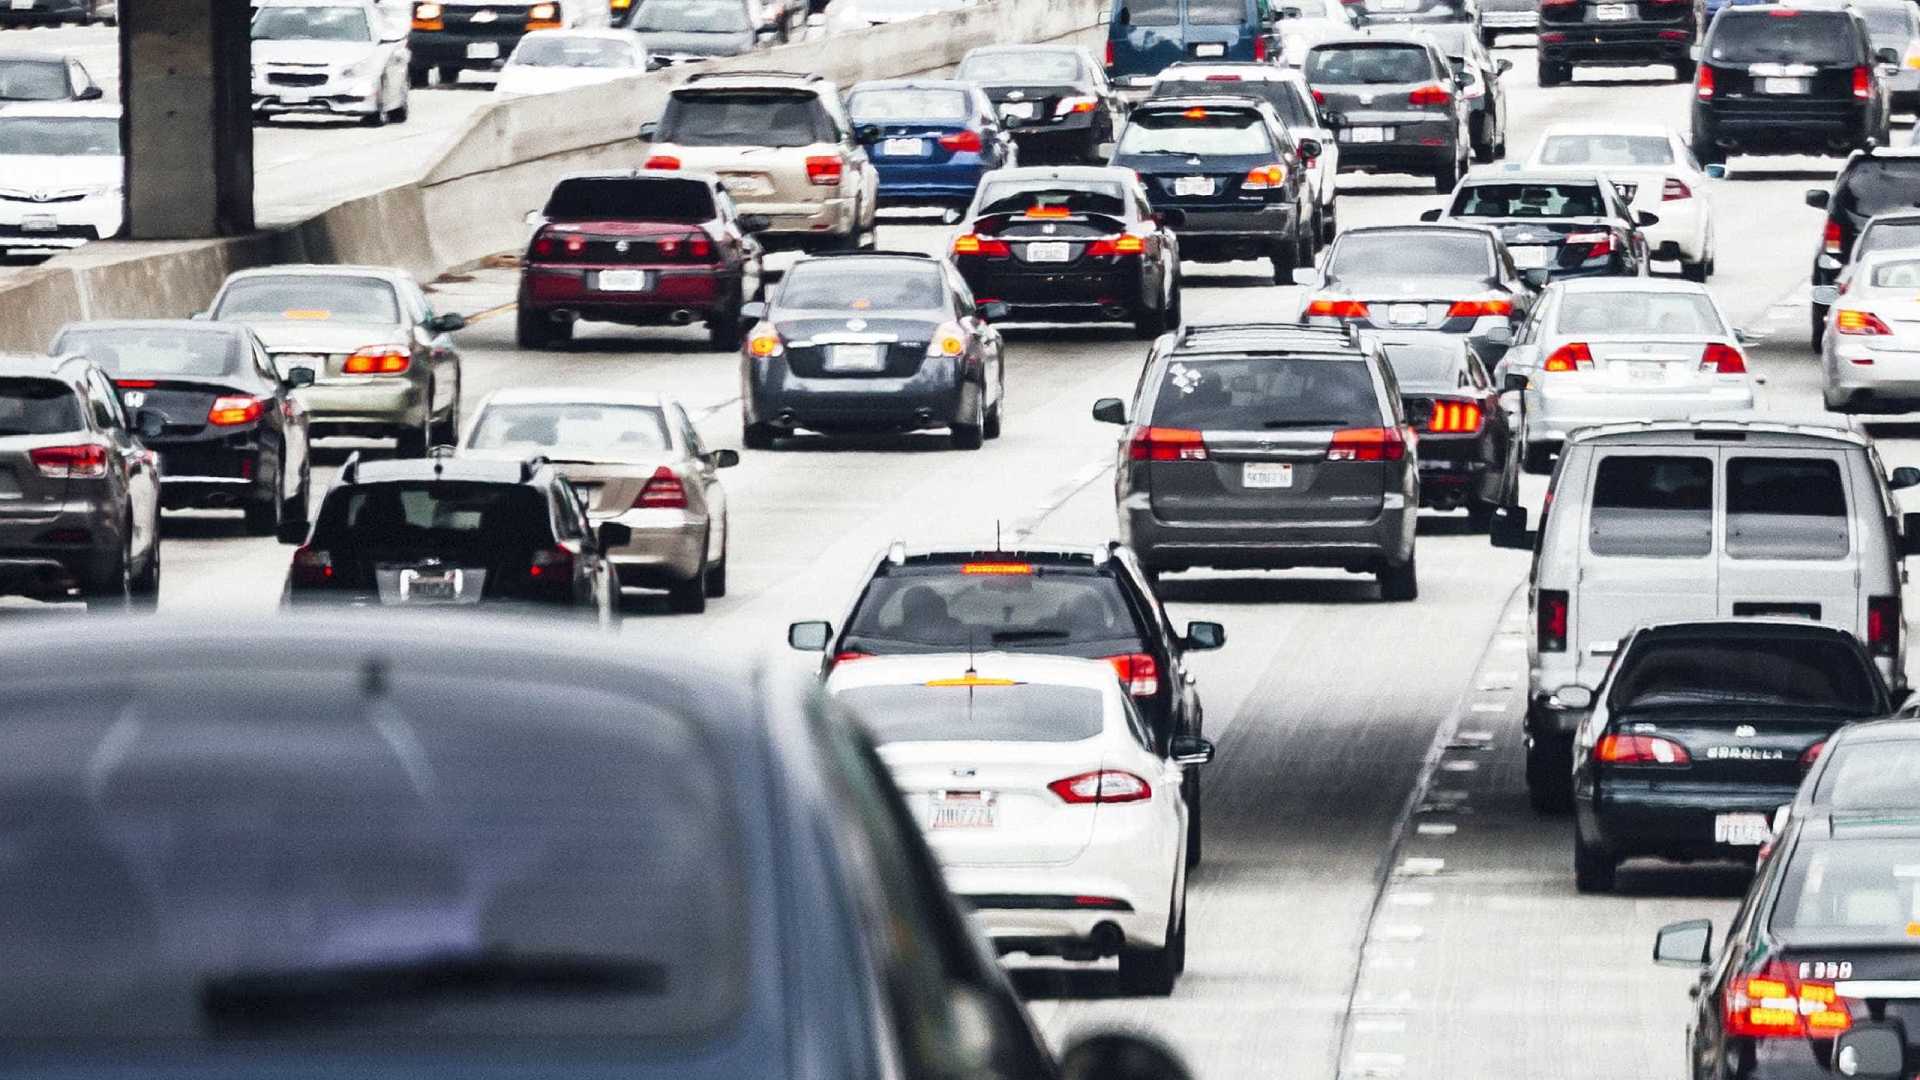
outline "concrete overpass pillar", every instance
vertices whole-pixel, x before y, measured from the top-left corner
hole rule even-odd
[[[123,129],[127,164],[128,236],[134,239],[198,239],[241,234],[254,230],[253,145],[250,109],[249,0],[135,0],[119,4]]]

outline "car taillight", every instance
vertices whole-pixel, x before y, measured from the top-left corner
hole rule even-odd
[[[1662,201],[1673,201],[1684,200],[1692,197],[1691,189],[1684,182],[1677,178],[1670,177],[1665,179],[1662,192]]]
[[[1542,370],[1546,372],[1569,372],[1593,367],[1593,358],[1587,343],[1573,342],[1561,346],[1548,356],[1542,365]]]
[[[265,411],[265,403],[258,398],[248,395],[224,395],[216,398],[210,406],[207,421],[212,426],[232,426],[252,423],[259,420]]]
[[[1817,763],[1824,750],[1826,741],[1822,740],[1811,745],[1800,755],[1799,762],[1802,771],[1808,770]]]
[[[817,186],[838,186],[842,181],[844,165],[841,159],[835,155],[818,155],[806,157],[805,162],[806,173],[810,183]]]
[[[1340,318],[1368,318],[1370,314],[1368,306],[1364,301],[1325,299],[1310,300],[1305,312],[1306,316],[1322,316]]]
[[[1714,372],[1720,374],[1744,374],[1747,369],[1744,357],[1738,349],[1726,344],[1715,342],[1707,345],[1702,353],[1701,370]]]
[[[1104,61],[1106,67],[1111,68],[1115,62],[1115,51],[1113,42],[1110,39],[1106,44],[1105,48]]]
[[[574,554],[565,547],[557,546],[536,551],[529,564],[528,577],[539,579],[541,578],[572,577]]]
[[[1852,74],[1852,93],[1854,98],[1864,100],[1870,96],[1872,88],[1872,73],[1870,68],[1864,66],[1854,67]]]
[[[1243,188],[1249,190],[1275,190],[1283,187],[1287,177],[1287,170],[1284,164],[1275,163],[1256,167],[1250,170],[1243,182]]]
[[[1483,421],[1483,412],[1478,402],[1436,401],[1429,416],[1426,430],[1438,434],[1462,434],[1479,432]]]
[[[1083,96],[1062,98],[1056,105],[1054,115],[1063,116],[1081,113],[1090,113],[1096,110],[1098,106],[1098,100],[1092,97]]]
[[[648,157],[643,164],[643,169],[667,171],[679,170],[682,166],[681,159],[677,156],[665,154],[655,154]]]
[[[978,132],[969,129],[939,137],[938,144],[946,150],[956,152],[978,152],[983,149],[983,143]]]
[[[1614,238],[1610,231],[1589,231],[1569,234],[1565,240],[1565,249],[1576,250],[1584,244],[1589,250],[1580,258],[1587,260],[1609,256],[1613,252]]]
[[[1136,432],[1129,445],[1129,459],[1135,461],[1199,461],[1208,459],[1208,452],[1202,432],[1196,430],[1150,427]]]
[[[1841,226],[1837,220],[1829,220],[1824,227],[1822,245],[1825,253],[1838,256],[1843,253],[1843,236]]]
[[[70,445],[34,448],[29,451],[29,459],[43,476],[49,478],[104,478],[107,474],[108,451],[106,447],[95,444]]]
[[[311,586],[329,584],[334,577],[335,569],[328,551],[315,549],[310,546],[301,546],[294,552],[291,571],[294,584]]]
[[[1885,322],[1873,312],[1853,309],[1841,309],[1834,314],[1834,327],[1837,333],[1850,336],[1889,336],[1892,332]]]
[[[1310,92],[1316,104],[1324,105],[1327,100],[1325,93],[1318,89],[1314,89]]]
[[[1606,764],[1686,766],[1691,764],[1690,754],[1683,746],[1671,740],[1657,736],[1609,734],[1603,736],[1596,742],[1593,753],[1595,759]]]
[[[1481,300],[1463,300],[1454,302],[1450,307],[1447,314],[1447,318],[1476,318],[1484,316],[1511,316],[1513,309],[1512,301],[1505,299],[1485,299]]]
[[[1899,657],[1899,635],[1901,619],[1901,599],[1897,596],[1869,596],[1867,612],[1867,646],[1871,655],[1885,657]]]
[[[1268,43],[1265,36],[1257,35],[1254,40],[1253,47],[1253,57],[1256,62],[1266,62],[1268,55]]]
[[[1408,94],[1408,105],[1423,107],[1451,105],[1453,98],[1453,94],[1437,83],[1416,88]]]
[[[660,239],[656,243],[662,259],[684,259],[692,261],[700,261],[712,258],[714,248],[711,238],[703,230],[684,237],[671,237]]]
[[[1131,653],[1111,656],[1105,658],[1113,668],[1122,686],[1134,697],[1150,697],[1158,694],[1159,686],[1157,663],[1153,655],[1142,653]]]
[[[685,509],[688,505],[684,483],[668,466],[658,466],[631,505],[633,509]]]
[[[1143,237],[1130,234],[1124,234],[1118,237],[1099,239],[1090,244],[1085,253],[1090,256],[1139,255],[1144,253],[1145,246]]]
[[[1118,770],[1101,770],[1064,778],[1050,783],[1047,788],[1068,804],[1120,803],[1151,799],[1152,789],[1146,780],[1134,774]]]
[[[952,243],[952,252],[957,255],[980,255],[1006,257],[1010,255],[1010,248],[1004,241],[990,237],[984,237],[977,234],[970,233],[957,236]]]
[[[583,254],[587,246],[587,238],[579,235],[565,235],[543,232],[534,239],[532,246],[532,254],[537,258],[547,258],[558,254],[577,255]]]
[[[1537,594],[1536,609],[1537,650],[1541,653],[1566,651],[1569,625],[1569,593],[1563,590],[1540,589]]]
[[[927,345],[926,354],[929,358],[945,357],[950,358],[960,357],[967,352],[967,336],[957,323],[949,322],[942,324],[933,332]]]
[[[405,349],[394,346],[374,346],[357,350],[343,362],[342,372],[349,375],[396,374],[407,371],[411,363],[410,353]]]
[[[1386,427],[1344,429],[1334,431],[1326,457],[1327,461],[1399,461],[1405,457],[1406,442],[1398,428]]]
[[[1750,1038],[1832,1038],[1852,1027],[1851,1000],[1839,996],[1833,983],[1800,980],[1787,963],[1772,960],[1757,972],[1731,979],[1724,1000],[1726,1033]]]
[[[1697,98],[1701,100],[1708,100],[1714,97],[1715,91],[1715,80],[1712,67],[1701,65],[1698,69],[1695,85],[1695,93]]]

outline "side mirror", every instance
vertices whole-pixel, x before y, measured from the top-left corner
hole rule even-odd
[[[1169,757],[1174,763],[1186,766],[1194,766],[1208,764],[1215,756],[1215,746],[1211,741],[1203,737],[1190,735],[1175,735],[1171,740]]]
[[[627,546],[632,543],[632,528],[619,522],[609,521],[599,525],[596,533],[600,550],[606,551]]]
[[[1496,508],[1490,523],[1489,538],[1493,547],[1506,549],[1531,550],[1534,545],[1535,536],[1527,527],[1528,514],[1525,508],[1517,505],[1507,504]]]
[[[1169,208],[1155,212],[1155,218],[1161,225],[1176,229],[1186,226],[1188,220],[1185,210],[1174,208]]]
[[[1162,1043],[1136,1034],[1123,1032],[1102,1032],[1085,1037],[1067,1048],[1061,1058],[1060,1076],[1065,1080],[1192,1080],[1192,1075],[1181,1059]]]
[[[869,124],[859,126],[855,132],[856,141],[864,146],[871,145],[880,141],[882,137],[882,132],[879,126]]]
[[[1552,704],[1559,709],[1580,711],[1590,709],[1594,702],[1594,691],[1581,685],[1570,684],[1554,691],[1551,695]]]
[[[1495,345],[1510,346],[1515,338],[1511,325],[1499,325],[1489,329],[1484,336],[1484,340]]]
[[[989,301],[979,305],[978,310],[981,317],[990,323],[1008,318],[1012,312],[1011,306],[1001,301]]]
[[[162,414],[153,410],[143,409],[137,411],[135,418],[135,427],[138,435],[145,440],[159,436],[164,432],[165,424],[165,419]]]
[[[1889,487],[1894,490],[1900,490],[1920,485],[1920,468],[1909,466],[1904,466],[1894,469],[1888,480]]]
[[[1706,965],[1711,958],[1712,924],[1710,920],[1696,919],[1669,924],[1658,931],[1653,952],[1654,962],[1665,965],[1695,968]]]
[[[1297,145],[1298,152],[1302,160],[1311,162],[1321,157],[1325,149],[1319,140],[1311,138],[1301,138]]]
[[[740,315],[743,320],[757,321],[765,318],[768,312],[768,305],[763,301],[750,301],[741,306]]]
[[[543,215],[541,211],[537,210],[529,210],[523,217],[524,223],[529,226],[537,226],[541,224],[543,220]]]
[[[1513,65],[1511,60],[1501,59],[1496,61],[1495,67],[1496,75],[1503,75],[1512,70]]]
[[[1423,222],[1435,222],[1439,221],[1444,212],[1442,208],[1434,208],[1422,212],[1419,216],[1419,220]]]
[[[289,519],[281,522],[276,529],[276,538],[279,543],[287,545],[300,545],[306,541],[309,531],[309,523],[303,520],[293,520]]]
[[[83,101],[101,100],[104,96],[104,90],[96,84],[89,86],[77,95],[76,100]]]
[[[1810,299],[1815,304],[1829,308],[1838,302],[1840,294],[1839,289],[1833,285],[1820,285],[1812,288],[1810,292]]]
[[[1907,513],[1902,515],[1902,556],[1909,556],[1920,554],[1920,513]]]
[[[1728,174],[1727,167],[1722,163],[1713,163],[1705,166],[1706,175],[1710,178],[1715,179],[1724,179]]]
[[[770,229],[773,223],[770,217],[760,214],[744,214],[737,217],[737,222],[742,231],[749,234],[754,234],[764,232]]]
[[[435,317],[428,326],[437,333],[450,333],[464,329],[468,325],[465,317],[457,313],[445,313]]]
[[[1891,1080],[1908,1075],[1905,1025],[1896,1020],[1883,1022],[1857,1022],[1835,1040],[1832,1059],[1834,1070],[1842,1076],[1862,1080]]]
[[[1807,206],[1819,209],[1824,209],[1828,207],[1830,196],[1826,189],[1807,189],[1804,194],[1804,200]]]
[[[1878,63],[1888,65],[1898,65],[1902,59],[1900,52],[1892,48],[1882,48],[1875,51],[1875,58]]]
[[[1120,425],[1127,424],[1124,402],[1116,398],[1103,398],[1096,401],[1092,409],[1092,418],[1099,422]]]
[[[741,459],[738,451],[730,448],[713,450],[708,456],[709,460],[715,469],[731,468],[737,466]]]
[[[1184,644],[1187,649],[1195,651],[1205,651],[1216,650],[1223,647],[1226,641],[1226,632],[1221,624],[1208,621],[1192,621],[1187,624]]]
[[[648,121],[641,124],[638,129],[637,136],[640,140],[649,142],[654,141],[657,135],[659,125],[657,121]]]
[[[1639,211],[1634,213],[1634,220],[1636,224],[1642,227],[1651,227],[1659,224],[1660,220],[1659,216],[1653,213],[1646,211]]]
[[[287,369],[285,381],[289,388],[297,389],[313,385],[316,380],[316,374],[313,368],[304,366],[298,366]]]
[[[1025,118],[1008,115],[1003,115],[1000,119],[1000,125],[1004,131],[1012,131],[1025,125]]]
[[[772,27],[762,27],[756,33],[756,42],[762,44],[766,44],[774,42],[779,39],[779,29]]]
[[[1296,285],[1312,288],[1318,285],[1320,281],[1320,274],[1314,267],[1295,267],[1291,272],[1291,280]]]
[[[830,642],[833,630],[832,625],[825,621],[803,621],[790,624],[787,637],[789,646],[796,650],[814,652],[824,651]]]
[[[1550,279],[1550,271],[1545,268],[1531,268],[1524,271],[1522,275],[1523,280],[1531,287],[1537,290],[1545,287]]]
[[[1524,373],[1510,372],[1504,376],[1502,388],[1503,392],[1523,392],[1528,388],[1529,382],[1528,376]]]

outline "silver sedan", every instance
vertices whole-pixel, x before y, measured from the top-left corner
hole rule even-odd
[[[1850,266],[1837,285],[1814,288],[1814,303],[1830,305],[1822,344],[1823,394],[1827,409],[1840,412],[1907,411],[1920,406],[1920,248],[1872,254]]]
[[[1509,385],[1525,380],[1522,417],[1523,465],[1529,472],[1545,472],[1566,435],[1580,428],[1607,423],[1655,419],[1686,419],[1698,415],[1752,409],[1755,385],[1743,352],[1744,336],[1732,327],[1705,286],[1689,282],[1640,278],[1588,278],[1554,282],[1545,290],[1496,371],[1496,379]]]
[[[534,454],[543,455],[564,473],[581,497],[593,525],[613,521],[629,527],[631,542],[608,551],[622,588],[666,589],[669,609],[689,614],[704,611],[708,597],[725,596],[727,584],[727,499],[716,472],[739,463],[736,450],[707,450],[681,404],[668,397],[595,389],[505,389],[487,397],[460,447],[461,455],[519,460]]]

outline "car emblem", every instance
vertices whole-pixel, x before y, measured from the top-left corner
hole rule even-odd
[[[977,774],[977,770],[973,768],[953,768],[952,773],[953,777],[965,779],[974,778]]]
[[[51,201],[55,196],[53,192],[49,191],[35,191],[30,194],[31,201],[38,203],[43,203]]]
[[[848,319],[845,327],[850,331],[857,332],[864,331],[869,325],[866,320],[859,318]]]
[[[1050,224],[1044,224],[1042,230],[1045,235],[1054,235],[1057,231],[1057,226]]]
[[[122,402],[126,407],[136,409],[140,408],[145,404],[147,397],[145,393],[140,391],[127,391],[122,396]]]
[[[1752,738],[1757,737],[1757,730],[1751,725],[1742,724],[1735,728],[1733,733],[1736,738]]]
[[[1009,92],[1006,97],[1010,100],[1022,100],[1025,96],[1024,91],[1016,89]]]
[[[621,253],[627,253],[630,249],[630,243],[624,240],[620,240],[614,245],[615,251]]]
[[[1373,104],[1375,99],[1374,95],[1362,94],[1358,96],[1359,104],[1364,106]]]
[[[471,16],[470,22],[475,23],[490,23],[495,21],[497,16],[492,10],[486,9],[480,9]]]

